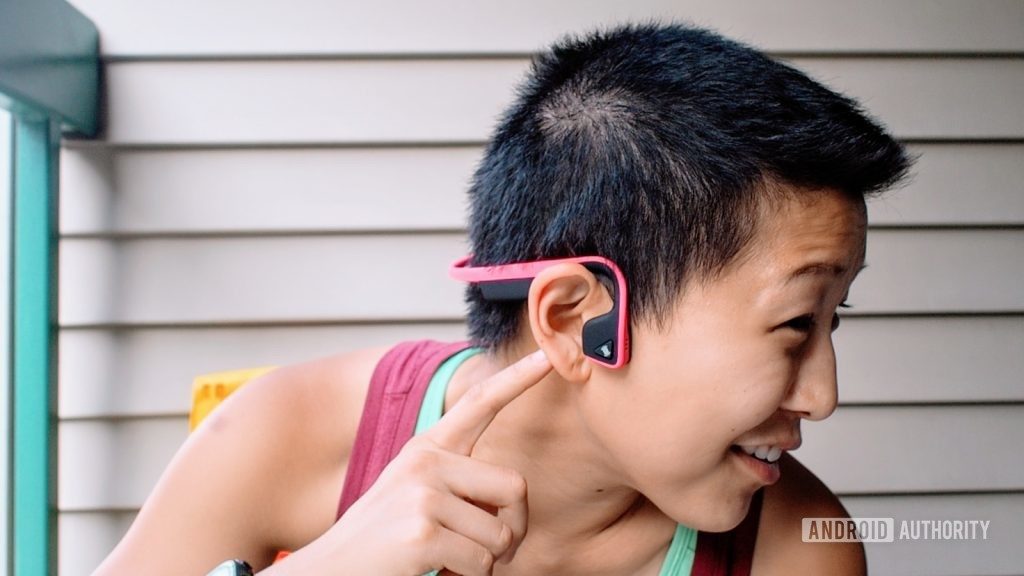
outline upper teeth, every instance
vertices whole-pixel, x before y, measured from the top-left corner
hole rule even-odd
[[[783,450],[776,446],[763,445],[754,447],[741,446],[742,450],[749,455],[753,455],[760,459],[770,462],[776,462],[780,457]]]

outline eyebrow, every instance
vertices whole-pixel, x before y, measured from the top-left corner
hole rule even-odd
[[[814,262],[805,265],[791,272],[785,279],[784,284],[788,284],[802,277],[821,275],[840,276],[847,272],[846,267],[836,262]],[[856,270],[858,273],[867,267],[866,263]]]

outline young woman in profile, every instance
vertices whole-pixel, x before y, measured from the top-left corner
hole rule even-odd
[[[910,165],[903,148],[853,102],[749,47],[694,27],[654,24],[622,27],[563,41],[539,56],[485,151],[471,187],[470,257],[452,270],[467,286],[469,342],[449,344],[424,341],[349,353],[276,370],[238,391],[189,438],[157,485],[129,532],[96,574],[203,575],[225,560],[244,559],[262,574],[411,576],[433,572],[506,575],[865,574],[864,551],[860,544],[808,544],[801,541],[801,518],[847,516],[833,493],[788,453],[800,446],[800,422],[828,418],[838,402],[832,334],[850,286],[865,261],[866,197],[898,183]],[[290,557],[271,565],[276,550],[292,550]],[[241,563],[224,565],[225,573],[242,573]]]

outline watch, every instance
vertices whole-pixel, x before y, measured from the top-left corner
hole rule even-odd
[[[253,576],[253,569],[247,562],[235,559],[226,561],[222,563],[209,572],[206,576]]]

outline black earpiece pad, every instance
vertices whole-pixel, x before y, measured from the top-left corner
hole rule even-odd
[[[582,335],[584,354],[602,363],[613,364],[618,360],[618,346],[617,305],[612,310],[605,314],[591,319],[584,324]]]

